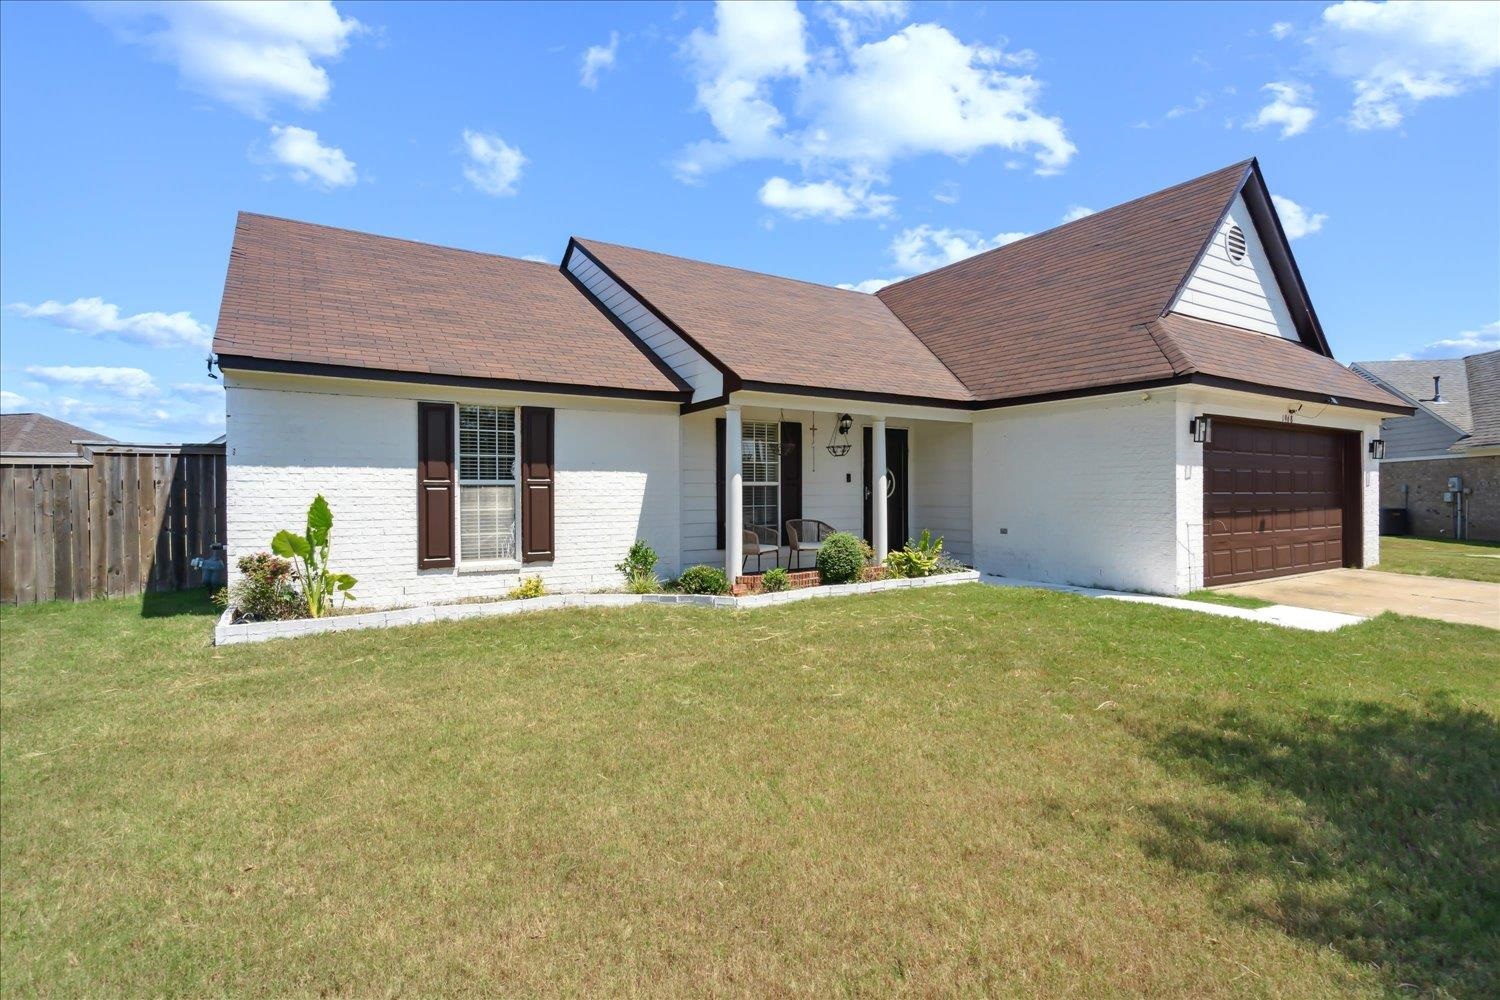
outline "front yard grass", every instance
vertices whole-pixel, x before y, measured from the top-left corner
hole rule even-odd
[[[744,614],[658,607],[560,612],[210,649],[210,609],[193,596],[0,611],[0,977],[9,995],[743,995],[998,994],[1037,996],[1495,996],[1500,918],[1500,637],[1490,630],[1387,616],[1330,635],[1051,592],[969,586],[796,604]]]
[[[1380,563],[1375,568],[1381,571],[1500,583],[1500,543],[1488,542],[1385,536],[1380,539]]]
[[[1214,590],[1201,589],[1184,594],[1183,599],[1246,609],[1256,609],[1274,606],[1274,602],[1234,593]]]

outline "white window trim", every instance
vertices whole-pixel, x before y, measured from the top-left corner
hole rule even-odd
[[[748,527],[752,522],[747,515],[746,506],[750,488],[755,487],[773,487],[775,491],[776,521],[773,525],[776,531],[778,545],[783,544],[784,527],[780,522],[782,513],[781,498],[782,457],[780,452],[781,434],[781,422],[777,420],[742,420],[741,438],[742,470],[749,470],[744,458],[744,441],[749,440],[748,431],[752,425],[768,425],[774,428],[772,442],[775,458],[776,479],[772,481],[750,479],[747,471],[743,474],[741,496],[742,524]]]
[[[514,404],[492,403],[454,403],[454,468],[454,560],[456,573],[475,573],[517,571],[523,566],[519,557],[522,541],[522,512],[519,470],[521,449],[521,406]],[[510,485],[514,488],[513,549],[518,557],[510,559],[463,559],[462,518],[463,489],[464,485]],[[514,413],[516,445],[511,470],[511,480],[475,480],[466,483],[462,477],[461,424],[461,409],[466,406],[510,410]]]

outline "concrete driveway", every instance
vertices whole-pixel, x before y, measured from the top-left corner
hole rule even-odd
[[[1340,569],[1229,586],[1216,589],[1285,605],[1368,616],[1386,612],[1500,629],[1500,584],[1354,569]]]

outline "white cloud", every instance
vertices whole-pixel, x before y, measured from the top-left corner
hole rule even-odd
[[[481,192],[496,196],[513,196],[527,160],[519,149],[508,144],[496,134],[465,130],[462,135],[467,157],[463,172],[465,177]]]
[[[190,397],[221,397],[224,391],[224,386],[217,382],[206,382],[174,383],[171,388],[174,393],[185,398]]]
[[[188,347],[206,350],[211,342],[211,334],[208,328],[195,320],[185,311],[169,314],[155,311],[121,316],[119,307],[98,297],[80,298],[66,304],[51,299],[34,306],[23,302],[13,303],[7,307],[27,318],[40,319],[58,326],[93,336],[112,336],[125,341],[160,348]]]
[[[910,273],[922,273],[1025,238],[1031,234],[1023,232],[1002,232],[990,239],[983,238],[976,232],[969,230],[932,227],[924,224],[901,231],[891,242],[890,251],[898,269]]]
[[[1261,129],[1269,126],[1280,127],[1280,139],[1291,138],[1306,131],[1316,116],[1316,111],[1309,105],[1312,90],[1304,85],[1288,82],[1272,82],[1263,86],[1262,90],[1271,94],[1273,99],[1259,110],[1255,118],[1246,123],[1248,128]]]
[[[30,402],[27,396],[8,390],[0,390],[0,411],[13,412],[23,410]]]
[[[758,193],[762,204],[785,213],[795,219],[820,218],[827,220],[889,217],[892,213],[893,195],[871,193],[868,182],[843,185],[833,181],[796,183],[775,175],[767,180]]]
[[[843,46],[847,48],[855,44],[860,36],[880,29],[885,25],[905,19],[909,12],[909,4],[904,0],[832,0],[819,5],[820,13],[833,28]]]
[[[203,409],[182,406],[170,400],[164,402],[152,399],[98,399],[61,395],[44,400],[35,400],[32,404],[37,411],[87,428],[92,431],[122,440],[155,440],[202,441],[223,432],[225,425],[223,406]]]
[[[840,283],[839,288],[871,293],[908,276],[933,270],[986,251],[1024,239],[1033,234],[1025,232],[1003,232],[987,239],[973,230],[935,227],[923,224],[902,231],[893,238],[888,249],[896,269],[901,274],[888,278],[873,278],[854,283]]]
[[[9,411],[23,406],[119,439],[154,440],[201,440],[223,431],[225,421],[223,387],[217,384],[178,382],[164,392],[148,372],[134,367],[60,366],[27,366],[23,371],[37,395],[29,398],[10,391],[0,392],[0,406]]]
[[[991,147],[1033,154],[1038,174],[1061,171],[1076,152],[1059,118],[1044,116],[1035,107],[1042,86],[1031,76],[1004,73],[1005,55],[1000,49],[965,44],[940,25],[912,24],[886,39],[865,44],[848,53],[847,66],[813,73],[801,87],[799,105],[806,110],[810,125],[799,142],[805,156],[881,166],[897,158],[939,152],[961,159]]]
[[[1166,119],[1175,119],[1201,111],[1211,103],[1211,98],[1205,94],[1198,94],[1190,105],[1178,105],[1171,108],[1164,114]]]
[[[1273,23],[1270,28],[1270,34],[1275,38],[1279,40],[1284,39],[1290,35],[1293,29],[1293,25],[1289,22],[1281,21]]]
[[[273,125],[270,130],[272,140],[271,148],[276,161],[290,168],[293,178],[303,183],[314,183],[326,189],[353,185],[357,180],[356,165],[338,148],[321,144],[317,133],[300,127]]]
[[[855,283],[840,283],[837,287],[848,290],[853,290],[871,294],[893,283],[902,279],[898,277],[885,279],[878,278],[870,279]]]
[[[1288,239],[1295,240],[1319,232],[1327,218],[1326,214],[1308,212],[1305,208],[1289,198],[1273,194],[1271,198]]]
[[[1396,356],[1396,360],[1401,360],[1461,357],[1500,349],[1500,320],[1484,325],[1477,330],[1461,332],[1455,337],[1432,342],[1412,353],[1404,353]]]
[[[884,38],[862,43],[857,35],[906,16],[901,4],[833,6],[818,9],[839,28],[841,46],[810,51],[808,23],[794,3],[719,3],[713,29],[695,29],[683,48],[696,76],[698,106],[708,114],[716,136],[689,146],[675,164],[680,178],[690,181],[732,163],[765,158],[799,165],[810,182],[832,181],[841,186],[883,180],[890,162],[935,152],[961,159],[991,148],[1032,154],[1038,174],[1062,170],[1076,151],[1059,119],[1038,111],[1041,84],[1030,75],[1008,72],[1032,57],[981,44],[967,45],[938,24],[911,24]]]
[[[290,102],[305,108],[315,108],[327,98],[331,87],[325,63],[338,57],[362,26],[354,19],[341,16],[329,0],[302,0],[298,2],[262,3],[258,2],[97,4],[93,8],[99,18],[119,27],[123,39],[148,46],[159,58],[176,66],[184,82],[191,88],[261,117],[274,102]]]
[[[1409,2],[1402,0],[1380,3],[1351,0],[1326,7],[1322,16],[1326,38],[1321,48],[1336,73],[1353,79],[1355,97],[1349,120],[1351,128],[1362,129],[1395,128],[1418,102],[1438,97],[1454,96],[1491,77],[1500,67],[1500,2]]]
[[[612,69],[615,63],[619,40],[619,32],[611,31],[607,45],[593,45],[586,50],[581,61],[580,84],[589,89],[597,88],[599,74],[605,70]]]
[[[786,156],[795,147],[779,134],[785,120],[771,99],[771,82],[782,78],[803,76],[809,60],[805,42],[805,19],[794,3],[783,0],[762,3],[722,3],[717,6],[715,31],[694,30],[684,46],[697,76],[697,105],[708,114],[720,140],[700,142],[689,148],[677,168],[686,180],[736,160]]]
[[[1097,213],[1094,209],[1078,205],[1074,205],[1069,207],[1062,217],[1062,223],[1069,223]]]
[[[24,369],[27,374],[49,385],[65,385],[99,390],[130,399],[136,399],[158,395],[159,391],[151,376],[142,369],[129,367],[86,366],[28,366]]]
[[[959,185],[952,181],[944,181],[935,188],[932,194],[933,199],[944,204],[956,204],[959,200],[960,192]]]

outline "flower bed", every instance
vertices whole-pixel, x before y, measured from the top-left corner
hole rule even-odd
[[[971,569],[966,571],[912,579],[898,578],[829,586],[812,586],[746,596],[721,596],[678,594],[624,594],[620,593],[558,594],[523,600],[427,606],[283,621],[235,622],[236,609],[228,607],[215,624],[213,639],[215,645],[239,644],[333,632],[398,626],[584,607],[626,607],[641,604],[683,604],[709,608],[750,609],[817,598],[870,593],[888,590],[952,585],[977,581],[980,575]]]

